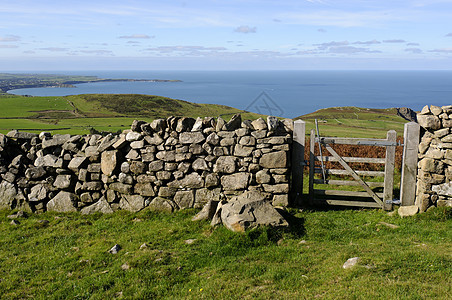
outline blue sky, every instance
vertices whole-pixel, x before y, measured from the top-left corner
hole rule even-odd
[[[0,70],[89,70],[190,69],[195,70],[214,69],[218,70],[241,69],[418,69],[426,70],[452,69],[452,0],[367,0],[363,1],[341,0],[229,0],[205,1],[99,0],[55,1],[33,0],[0,0]]]

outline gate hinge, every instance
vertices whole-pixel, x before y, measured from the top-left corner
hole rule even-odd
[[[386,200],[385,203],[388,204],[392,204],[399,205],[401,204],[401,200],[397,199],[392,199],[394,200]]]

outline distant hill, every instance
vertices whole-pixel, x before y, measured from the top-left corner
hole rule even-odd
[[[403,135],[403,125],[409,121],[408,119],[415,117],[415,112],[407,108],[398,108],[378,109],[354,107],[333,107],[319,110],[315,112],[300,116],[294,119],[301,119],[306,121],[308,134],[310,130],[315,128],[315,118],[319,123],[319,128],[321,135],[328,136],[368,137],[385,138],[387,130],[396,130],[399,135]]]

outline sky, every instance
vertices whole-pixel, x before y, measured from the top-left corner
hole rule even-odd
[[[189,0],[183,1],[167,0],[163,1],[145,0],[76,0],[53,1],[47,0],[0,0],[0,71],[43,70],[342,70],[452,70],[452,0],[266,0]]]

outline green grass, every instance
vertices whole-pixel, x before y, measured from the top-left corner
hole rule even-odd
[[[149,121],[158,118],[166,118],[170,116],[201,117],[216,117],[221,116],[228,121],[236,113],[242,113],[242,119],[256,119],[262,115],[245,112],[234,108],[221,105],[205,104],[199,104],[157,96],[124,94],[118,95],[94,94],[92,95],[79,95],[63,97],[31,97],[0,95],[0,104],[2,108],[0,112],[0,133],[6,133],[13,129],[19,129],[25,131],[40,131],[44,130],[56,133],[87,134],[93,128],[99,131],[115,132],[129,128],[134,119]]]
[[[451,210],[436,209],[414,217],[402,219],[379,210],[298,211],[292,209],[294,228],[290,231],[261,229],[242,234],[231,233],[223,227],[212,229],[208,222],[192,222],[193,209],[172,214],[156,213],[145,211],[136,214],[121,212],[110,215],[91,215],[44,213],[21,220],[18,226],[11,225],[6,211],[0,212],[0,288],[3,299],[109,299],[121,296],[126,299],[151,299],[155,298],[176,299],[314,299],[450,299],[452,295],[452,261]],[[342,269],[342,265],[349,257],[361,256],[362,265],[349,270]],[[123,249],[115,256],[106,252],[115,244],[120,244]],[[379,222],[390,223],[401,227],[392,230]],[[185,244],[187,239],[195,239],[194,244]],[[45,219],[51,222],[47,225],[38,222]],[[143,243],[148,243],[147,249],[139,249]],[[122,270],[124,265],[130,266],[128,270]]]
[[[335,107],[318,110],[312,113],[295,118],[305,120],[307,124],[307,132],[315,128],[315,119],[319,120],[319,132],[323,136],[355,137],[360,138],[385,138],[387,130],[396,130],[399,135],[403,135],[404,124],[409,122],[397,115],[397,111],[395,108],[385,109],[373,109],[353,107]]]

